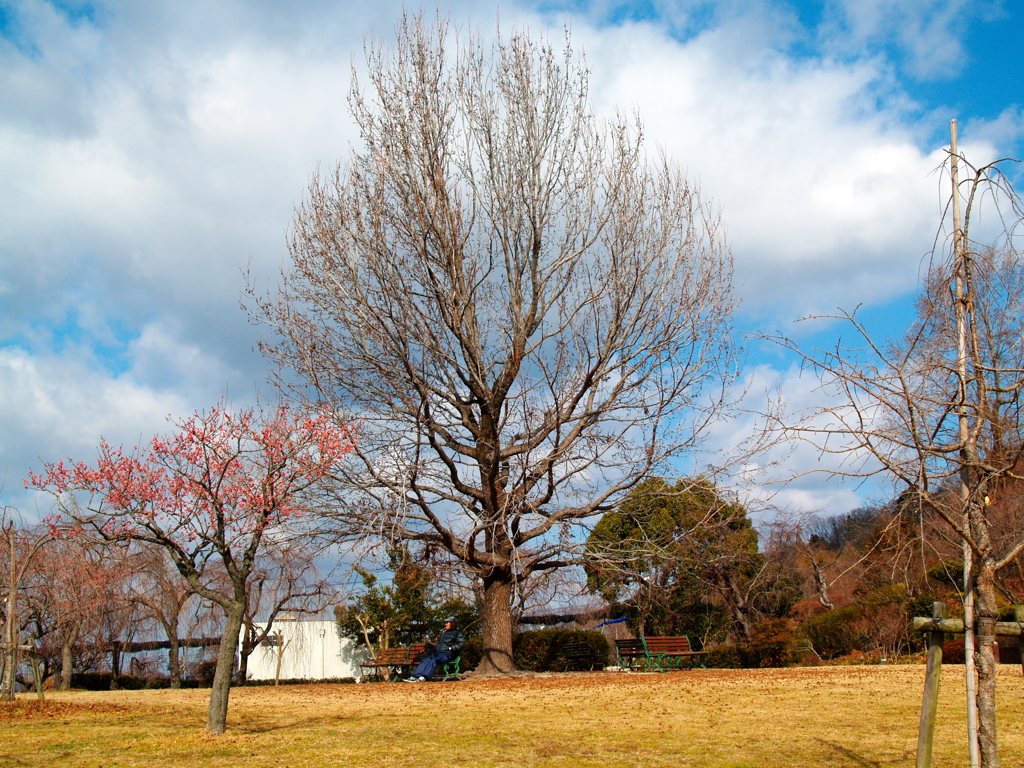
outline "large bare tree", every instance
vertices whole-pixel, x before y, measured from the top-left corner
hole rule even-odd
[[[795,342],[778,336],[778,342],[799,352],[837,396],[834,406],[810,413],[795,431],[827,453],[858,454],[872,461],[861,469],[849,462],[840,474],[861,475],[885,471],[899,487],[903,512],[938,514],[964,544],[965,588],[965,622],[968,633],[968,661],[976,663],[977,677],[968,663],[969,723],[977,716],[977,739],[972,746],[972,764],[992,768],[999,765],[996,725],[994,632],[998,611],[998,574],[1024,552],[1024,531],[1019,524],[1019,496],[1024,475],[1024,259],[1017,250],[1015,233],[1022,216],[1021,204],[994,164],[975,168],[956,154],[955,135],[950,167],[954,183],[954,224],[949,257],[936,258],[926,274],[917,306],[917,316],[901,342],[877,345],[852,313],[839,316],[855,330],[856,343],[823,352],[802,352]],[[971,227],[983,211],[1000,226],[1002,235],[984,245],[971,238]],[[964,182],[958,182],[958,166],[968,169]],[[966,208],[962,225],[958,214],[962,201]],[[973,632],[978,640],[971,655]]]
[[[483,582],[484,670],[511,671],[511,603],[516,589],[530,574],[562,567],[574,526],[610,508],[638,481],[695,446],[703,429],[722,409],[733,363],[731,261],[718,220],[692,183],[661,153],[647,154],[638,119],[597,120],[588,101],[588,71],[567,40],[561,51],[520,31],[486,41],[478,34],[452,35],[442,19],[431,25],[419,17],[401,21],[392,49],[371,40],[366,57],[367,88],[355,76],[350,105],[363,145],[331,173],[315,176],[294,222],[290,262],[278,294],[259,301],[262,316],[278,333],[265,347],[272,359],[299,376],[298,393],[361,419],[356,462],[339,477],[346,505],[337,513],[346,530],[416,540],[447,550]]]

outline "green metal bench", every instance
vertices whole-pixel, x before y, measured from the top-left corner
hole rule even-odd
[[[560,648],[558,654],[560,656],[568,662],[579,662],[590,670],[593,670],[595,666],[599,665],[603,668],[607,662],[607,658],[601,658],[601,655],[597,654],[592,646],[585,642],[577,642],[567,644]]]
[[[704,668],[703,659],[707,651],[693,651],[687,636],[676,636],[674,637],[645,637],[615,641],[619,660],[619,665],[631,669],[636,668],[642,663],[645,668],[657,671],[666,671],[693,666],[695,661]]]

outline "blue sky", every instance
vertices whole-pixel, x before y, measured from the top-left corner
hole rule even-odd
[[[239,306],[247,270],[256,286],[271,286],[283,259],[290,217],[314,168],[342,159],[356,137],[344,106],[351,64],[369,31],[388,38],[403,4],[257,0],[113,0],[91,3],[0,0],[0,467],[5,499],[31,513],[37,500],[21,492],[21,480],[40,459],[91,458],[99,436],[129,444],[163,429],[165,417],[209,407],[225,392],[239,405],[251,402],[266,378],[265,362],[253,349],[258,333]],[[752,332],[780,329],[826,345],[837,331],[827,324],[793,325],[800,316],[859,306],[877,333],[897,332],[907,319],[916,282],[939,223],[943,178],[933,172],[942,160],[950,117],[960,119],[962,149],[977,161],[1024,154],[1024,11],[1020,2],[945,0],[786,2],[676,0],[671,2],[521,2],[500,5],[500,20],[558,34],[566,20],[590,64],[595,110],[635,109],[644,117],[648,138],[662,145],[722,209],[745,301],[737,326]],[[799,509],[843,512],[863,500],[855,488],[811,476],[789,486],[779,499]],[[748,367],[753,382],[778,381],[796,402],[813,397],[813,383],[798,377],[794,360],[753,343]],[[463,0],[450,7],[455,23],[493,27],[497,5]],[[712,439],[725,446],[747,426],[742,420],[721,426]],[[817,457],[799,450],[786,464],[793,473],[819,465]]]

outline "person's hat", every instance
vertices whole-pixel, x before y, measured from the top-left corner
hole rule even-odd
[[[453,616],[450,616],[443,619],[444,623],[449,623],[456,624],[457,622],[457,617]]]

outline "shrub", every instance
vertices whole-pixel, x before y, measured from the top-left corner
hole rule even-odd
[[[745,653],[739,646],[724,645],[710,649],[704,659],[705,666],[712,668],[735,669],[743,668],[745,665]]]
[[[513,638],[513,661],[518,669],[529,671],[578,671],[587,670],[594,666],[602,667],[608,664],[609,644],[603,633],[593,631],[546,629],[518,633]],[[463,671],[472,670],[478,665],[482,656],[482,639],[478,636],[468,640],[461,653],[461,667]],[[566,646],[583,642],[590,647],[593,664],[586,658],[567,659],[562,652]]]
[[[787,665],[790,660],[790,647],[793,641],[791,622],[786,619],[770,619],[758,623],[752,628],[747,649],[747,666],[756,667],[781,667]]]
[[[85,690],[98,691],[111,690],[112,675],[108,672],[88,672],[86,673],[77,673],[72,676],[72,687]],[[124,690],[140,690],[148,687],[148,679],[122,674],[117,677],[117,688]]]
[[[461,652],[461,660],[460,669],[464,672],[474,669],[477,667],[482,657],[482,637],[478,635],[468,638]]]
[[[513,638],[513,659],[517,668],[530,671],[578,671],[587,670],[594,666],[604,667],[608,664],[609,644],[603,633],[592,631],[553,629],[546,629],[520,633]],[[566,647],[575,644],[586,644],[590,650],[590,658],[566,658],[563,652]]]
[[[863,611],[860,606],[853,605],[832,610],[806,620],[799,628],[799,632],[818,656],[824,659],[832,659],[849,654],[862,648],[863,642],[856,625]]]
[[[1015,609],[1021,606],[1013,605],[1012,604],[1003,606],[999,610],[997,620],[1003,622],[1013,622],[1017,620]]]
[[[1000,637],[997,640],[998,650],[998,663],[1009,664],[1017,664],[1022,662],[1017,646],[1016,638]],[[965,664],[965,642],[963,636],[959,636],[958,638],[945,642],[943,646],[943,664]]]
[[[280,679],[279,684],[281,686],[323,684],[353,684],[357,681],[352,677],[345,677],[343,678],[309,679],[301,678]],[[255,680],[250,679],[245,682],[245,687],[251,687],[274,686],[278,684],[273,679]]]

